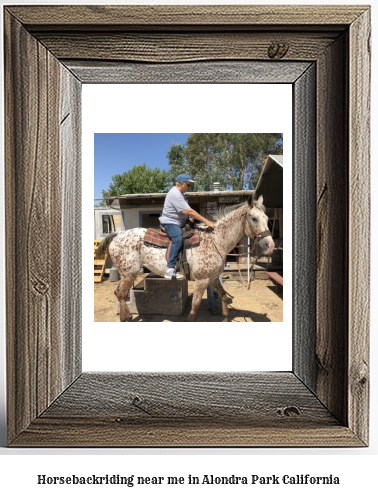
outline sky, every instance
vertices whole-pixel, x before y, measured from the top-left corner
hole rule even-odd
[[[162,170],[168,170],[169,166],[168,160],[166,156],[172,143],[185,143],[189,133],[94,133],[94,199],[102,199],[102,190],[107,190],[112,180],[112,176],[126,172],[135,166],[145,163],[147,167],[152,169],[156,167]]]

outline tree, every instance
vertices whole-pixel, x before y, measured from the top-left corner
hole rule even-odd
[[[119,196],[124,194],[147,193],[151,193],[166,192],[168,185],[168,173],[165,171],[157,168],[151,169],[146,166],[146,164],[136,165],[130,170],[126,172],[112,176],[112,182],[107,190],[102,190],[103,197]]]
[[[220,182],[222,189],[242,190],[254,188],[256,184],[267,154],[273,153],[282,154],[282,134],[272,133],[246,134],[209,133],[211,134],[190,134],[185,145],[172,144],[167,156],[170,166],[169,176],[171,181],[180,173],[186,171],[196,182],[196,192],[201,190],[210,191],[214,182]]]

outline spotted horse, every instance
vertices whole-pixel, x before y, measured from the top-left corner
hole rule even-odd
[[[190,269],[190,279],[195,282],[191,309],[187,321],[192,322],[195,318],[204,292],[209,283],[222,299],[222,307],[223,321],[228,321],[228,302],[226,293],[218,279],[224,269],[227,254],[234,248],[244,234],[259,245],[264,255],[272,254],[274,247],[274,243],[268,227],[268,218],[265,212],[262,195],[256,200],[250,196],[247,202],[229,207],[221,207],[212,217],[215,222],[214,229],[208,227],[202,231],[200,245],[187,250],[187,259]],[[126,300],[129,291],[142,266],[145,265],[149,270],[158,275],[164,276],[167,264],[166,257],[166,249],[158,248],[144,245],[145,228],[135,228],[122,232],[110,234],[102,241],[97,250],[98,258],[108,249],[110,256],[120,275],[121,281],[115,293],[120,304],[120,322],[132,321],[132,315],[127,307]]]

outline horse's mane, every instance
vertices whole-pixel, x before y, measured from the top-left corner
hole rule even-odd
[[[217,210],[215,213],[211,214],[211,219],[215,222],[216,222],[224,218],[233,212],[241,207],[246,205],[246,202],[244,202],[234,205],[221,205]]]

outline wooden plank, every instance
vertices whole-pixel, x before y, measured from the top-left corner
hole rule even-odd
[[[62,387],[64,388],[77,378],[81,372],[82,364],[81,325],[82,321],[82,301],[78,298],[82,297],[82,253],[81,249],[82,237],[81,202],[82,198],[81,143],[81,82],[68,70],[61,64],[61,110],[60,131],[61,135],[62,207],[62,260],[61,265],[62,273],[61,290],[62,312]]]
[[[294,234],[293,243],[293,286],[296,291],[296,296],[293,306],[294,324],[293,339],[294,347],[293,366],[294,372],[312,391],[316,392],[317,367],[316,352],[316,273],[317,265],[316,242],[316,173],[317,169],[316,160],[316,65],[314,64],[296,81],[293,87],[293,97],[295,114],[294,119],[294,130],[296,145],[294,152],[294,163],[293,202],[294,219],[293,230]]]
[[[171,63],[196,61],[223,60],[285,60],[313,61],[321,56],[328,46],[332,44],[339,35],[333,32],[317,33],[312,34],[307,32],[273,34],[269,32],[265,33],[244,32],[236,33],[134,33],[130,32],[124,33],[73,33],[67,32],[57,37],[54,33],[45,32],[37,34],[37,38],[58,58],[67,59],[123,61]],[[279,36],[279,44],[276,43]]]
[[[348,364],[347,360],[348,340],[346,333],[348,329],[348,224],[349,178],[347,169],[348,163],[348,111],[346,106],[348,91],[346,78],[348,41],[344,34],[324,54],[317,66],[317,76],[318,80],[317,95],[318,106],[317,113],[317,233],[316,237],[317,251],[317,334],[315,348],[317,368],[316,394],[341,422],[347,423],[347,388]]]
[[[370,11],[366,11],[350,28],[351,72],[355,75],[350,84],[349,109],[350,130],[349,135],[349,174],[350,180],[349,203],[349,253],[351,257],[349,261],[349,347],[349,362],[348,371],[350,388],[349,395],[349,412],[348,421],[351,429],[367,443],[369,436],[368,424],[369,406],[369,356],[370,302],[369,298],[370,282],[370,247],[368,243],[370,239],[370,94],[371,37]]]
[[[251,384],[251,374],[230,373],[212,374],[164,374],[160,373],[142,374],[93,374],[84,374],[23,433],[13,442],[14,446],[32,446],[37,436],[43,446],[63,446],[75,442],[77,446],[102,446],[104,439],[109,446],[289,446],[299,441],[305,446],[360,446],[361,442],[346,428],[342,426],[306,387],[292,373],[276,373],[254,374]],[[265,396],[271,394],[268,405]]]
[[[339,5],[335,6],[329,5],[316,6],[294,5],[281,6],[275,5],[237,5],[207,6],[200,5],[120,6],[101,5],[91,6],[45,6],[19,6],[6,7],[14,15],[31,31],[40,30],[57,30],[61,28],[75,30],[79,25],[81,29],[102,29],[107,26],[113,29],[150,29],[155,26],[166,29],[186,29],[202,27],[221,27],[225,29],[232,27],[251,27],[256,29],[269,25],[286,27],[292,25],[297,27],[299,25],[312,27],[318,25],[334,26],[339,28],[350,24],[366,10],[366,6],[352,5],[345,6]]]
[[[122,414],[124,419],[142,420],[154,418],[169,419],[191,418],[193,410],[195,418],[203,418],[214,417],[218,419],[245,417],[247,421],[256,423],[263,412],[268,420],[278,423],[284,421],[283,416],[298,417],[293,422],[303,419],[311,423],[330,422],[337,423],[330,413],[306,388],[295,375],[289,372],[268,372],[255,374],[243,373],[85,373],[57,400],[44,412],[46,417],[70,417],[70,408],[75,407],[75,416],[82,418],[98,415],[105,417]],[[267,405],[266,393],[271,394]]]
[[[98,259],[96,255],[96,251],[98,248],[102,240],[98,239],[99,240],[94,240],[94,283],[98,283],[102,282],[105,271],[107,252],[105,254],[105,258],[101,259]]]
[[[11,16],[5,11],[5,112],[7,127],[5,140],[6,172],[5,186],[6,194],[6,219],[16,221],[6,227],[7,283],[7,355],[8,373],[7,388],[8,410],[8,434],[10,442],[62,392],[61,333],[61,222],[60,132],[60,64]],[[20,331],[26,336],[21,343],[18,337]],[[21,54],[18,49],[20,45],[25,49]]]
[[[194,447],[258,447],[290,447],[300,445],[304,447],[320,447],[324,448],[333,447],[360,447],[361,443],[350,429],[337,425],[331,426],[327,423],[311,427],[275,427],[255,426],[247,423],[239,425],[233,422],[225,423],[207,421],[196,424],[192,421],[188,422],[182,421],[175,424],[161,424],[153,422],[129,425],[120,417],[107,418],[91,417],[92,418],[71,420],[64,418],[39,418],[32,422],[31,426],[12,443],[13,447],[34,447],[36,443],[44,447],[68,447],[70,442],[74,447],[103,447],[105,442],[108,447],[183,447],[187,448]]]
[[[248,82],[261,83],[291,83],[298,78],[307,70],[311,63],[305,62],[283,62],[277,61],[273,64],[265,61],[224,61],[177,64],[147,64],[129,63],[121,61],[117,63],[106,61],[102,62],[94,61],[86,61],[66,60],[65,63],[73,74],[84,83],[101,83],[105,81],[109,83],[153,83],[157,82],[164,83],[174,82],[179,83],[236,83]],[[192,200],[194,195],[198,198],[208,197],[207,193],[194,194],[188,193]],[[132,197],[135,203],[138,195]],[[162,195],[157,196],[162,200]],[[241,193],[246,196],[245,192]]]
[[[188,296],[188,281],[184,279],[182,280],[168,280],[154,276],[147,276],[143,281],[143,288],[140,282],[137,287],[133,287],[130,291],[130,298],[128,304],[131,314],[151,314],[176,315],[181,316],[184,312]]]

